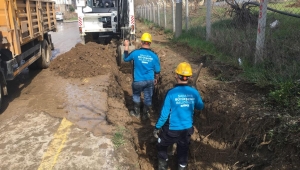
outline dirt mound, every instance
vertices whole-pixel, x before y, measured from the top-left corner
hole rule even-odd
[[[116,65],[115,57],[116,51],[115,45],[111,44],[107,45],[98,44],[93,42],[90,42],[85,45],[78,44],[69,51],[57,57],[57,59],[53,60],[50,67],[50,70],[61,76],[65,78],[80,78],[91,77],[99,75],[103,75],[108,73],[118,68],[111,68]]]

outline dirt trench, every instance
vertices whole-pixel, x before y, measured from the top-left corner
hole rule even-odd
[[[263,169],[267,170],[276,169],[293,169],[300,166],[297,155],[292,147],[287,150],[269,145],[269,140],[266,136],[267,131],[277,123],[273,115],[278,114],[264,105],[265,99],[265,94],[264,90],[242,80],[239,75],[243,70],[214,61],[214,56],[203,55],[199,52],[194,52],[185,45],[170,43],[163,30],[146,26],[137,20],[137,39],[146,31],[152,34],[153,39],[152,48],[160,57],[161,65],[161,81],[155,88],[155,93],[153,99],[153,109],[150,119],[146,121],[142,121],[130,116],[128,111],[132,109],[132,92],[131,88],[132,78],[131,74],[121,72],[117,64],[116,55],[117,43],[113,42],[107,45],[102,45],[94,43],[89,43],[84,46],[79,44],[68,52],[54,60],[50,69],[60,76],[67,78],[80,78],[91,77],[104,74],[109,74],[108,103],[108,111],[106,115],[107,122],[117,130],[121,129],[126,142],[116,149],[116,157],[124,163],[119,165],[120,169],[137,169],[148,170],[157,169],[156,140],[152,134],[166,91],[174,85],[174,75],[173,71],[180,62],[186,61],[190,63],[195,74],[198,64],[203,62],[204,66],[200,73],[200,77],[196,85],[205,103],[205,109],[201,111],[196,111],[194,117],[194,125],[195,131],[193,135],[190,147],[188,169],[191,170],[214,169]],[[177,169],[176,153],[169,156],[169,170]],[[285,156],[280,155],[284,151]]]

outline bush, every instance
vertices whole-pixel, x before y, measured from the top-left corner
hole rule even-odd
[[[75,10],[76,9],[72,6],[70,6],[69,9],[70,12],[74,12]]]
[[[300,107],[300,84],[299,82],[295,82],[289,81],[290,82],[286,82],[280,83],[276,86],[274,90],[269,93],[269,101],[273,103],[272,104],[294,111],[299,111]]]

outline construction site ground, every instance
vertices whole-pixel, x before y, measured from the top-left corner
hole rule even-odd
[[[50,68],[48,69],[21,74],[17,79],[10,83],[8,88],[10,96],[4,98],[2,110],[0,117],[0,162],[0,169],[92,169],[105,169],[148,170],[157,169],[157,159],[156,140],[152,134],[166,91],[174,85],[175,81],[173,71],[180,62],[187,61],[191,64],[195,73],[200,62],[204,63],[196,87],[201,94],[205,103],[205,109],[201,111],[195,111],[194,120],[195,132],[192,137],[189,154],[188,170],[247,169],[267,170],[282,169],[296,169],[300,167],[298,154],[293,152],[293,148],[277,148],[270,145],[268,139],[263,137],[269,127],[275,124],[274,119],[270,119],[273,113],[269,108],[264,106],[265,96],[264,90],[242,80],[239,76],[241,69],[214,61],[214,56],[203,55],[199,52],[195,52],[183,44],[177,44],[169,41],[168,37],[163,30],[145,25],[137,20],[137,38],[139,39],[143,32],[150,32],[153,38],[152,49],[160,56],[161,66],[161,81],[155,88],[153,99],[153,109],[149,120],[143,121],[129,115],[129,111],[132,107],[132,92],[131,88],[132,76],[130,72],[121,72],[116,59],[117,43],[113,41],[107,45],[103,45],[91,42],[84,45],[78,44],[78,37],[66,37],[73,34],[64,26],[65,32],[61,31],[56,33],[61,49],[54,51],[54,55]],[[169,169],[177,169],[176,153],[170,152]],[[67,45],[64,49],[64,41],[73,41],[74,46]]]

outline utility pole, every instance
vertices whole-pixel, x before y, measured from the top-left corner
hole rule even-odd
[[[176,23],[175,34],[175,38],[178,38],[182,33],[182,0],[176,0]]]
[[[265,39],[265,31],[267,15],[267,10],[268,0],[260,0],[260,8],[258,20],[258,24],[257,35],[256,44],[255,59],[254,63],[257,64],[262,62],[263,60],[263,54]]]

